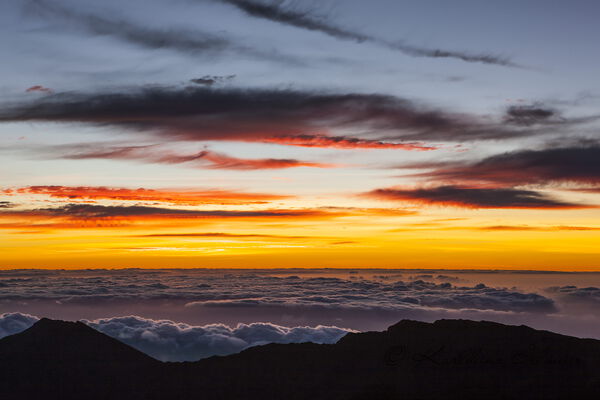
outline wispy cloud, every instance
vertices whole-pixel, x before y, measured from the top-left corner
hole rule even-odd
[[[554,123],[563,121],[560,116],[557,110],[538,104],[532,105],[516,105],[508,107],[504,118],[505,122],[517,125],[529,126],[539,124],[543,124]]]
[[[292,210],[278,209],[249,211],[233,210],[204,210],[182,209],[158,207],[131,205],[106,206],[102,205],[82,204],[68,204],[63,206],[50,208],[42,208],[30,210],[22,210],[0,211],[0,216],[17,216],[21,215],[35,217],[35,216],[60,217],[64,217],[75,220],[80,219],[97,219],[121,217],[137,217],[194,218],[209,218],[216,217],[220,218],[271,217],[301,217],[321,215],[326,213],[322,211],[312,210]]]
[[[439,186],[437,187],[409,188],[389,188],[377,189],[367,193],[365,195],[372,198],[383,200],[409,202],[427,205],[433,205],[469,208],[494,208],[499,209],[503,208],[526,209],[566,209],[589,208],[589,205],[574,203],[558,200],[537,191],[508,188],[485,188],[458,186]]]
[[[235,238],[266,239],[312,239],[316,237],[312,236],[284,235],[258,234],[225,233],[223,232],[204,232],[200,233],[196,232],[197,233],[158,233],[139,235],[136,237],[161,238]]]
[[[8,201],[0,201],[0,208],[9,208],[14,207],[14,204]]]
[[[494,225],[492,226],[484,226],[475,228],[475,229],[487,231],[539,231],[543,232],[564,231],[596,231],[600,230],[600,227],[586,226],[571,226],[567,225],[551,226],[542,226],[520,225]]]
[[[142,201],[162,202],[166,203],[186,205],[217,204],[239,205],[246,204],[260,204],[275,200],[289,198],[290,196],[262,193],[252,193],[228,190],[216,189],[193,190],[159,189],[135,188],[137,189],[96,186],[71,186],[51,185],[49,186],[30,186],[4,189],[0,191],[3,195],[43,195],[55,198],[74,200],[120,200],[141,202]]]
[[[142,224],[146,227],[164,228],[181,227],[185,224],[192,226],[206,225],[225,220],[230,221],[244,221],[248,220],[257,221],[286,221],[291,220],[300,221],[331,219],[349,215],[348,212],[306,208],[300,209],[278,209],[272,208],[253,210],[228,210],[216,209],[204,210],[185,208],[173,208],[153,206],[133,205],[109,205],[70,203],[56,207],[21,209],[0,209],[0,229],[39,229],[43,230],[62,229],[86,229],[131,227]]]
[[[331,164],[312,162],[302,161],[294,159],[276,159],[272,158],[262,159],[248,159],[232,157],[221,153],[210,151],[203,151],[198,154],[198,159],[210,163],[209,168],[216,169],[252,170],[271,169],[281,169],[301,167],[331,168],[336,166]]]
[[[220,34],[218,35],[198,30],[173,29],[160,29],[140,25],[131,20],[113,16],[109,17],[77,11],[71,8],[62,7],[55,2],[51,2],[44,0],[28,0],[27,9],[30,14],[46,19],[57,19],[65,23],[62,27],[75,28],[96,36],[109,36],[139,47],[149,49],[164,49],[176,51],[180,54],[213,57],[220,55],[229,55],[240,54],[254,58],[286,63],[301,64],[300,61],[290,56],[286,56],[273,51],[262,51],[258,49],[246,46],[233,39]]]
[[[392,49],[413,57],[444,58],[450,58],[473,63],[480,63],[512,67],[520,66],[508,58],[490,54],[476,54],[467,52],[427,48],[408,44],[402,41],[390,41],[379,38],[350,29],[337,26],[322,16],[317,15],[313,10],[299,11],[284,7],[277,1],[241,0],[213,0],[231,5],[253,17],[267,20],[307,30],[320,32],[338,39],[352,41],[360,43],[366,42]]]
[[[35,85],[26,89],[26,92],[35,92],[48,93],[52,93],[53,91],[52,89],[45,87],[41,85]]]
[[[248,170],[281,169],[304,167],[323,168],[332,168],[337,166],[333,164],[306,161],[295,159],[282,159],[272,158],[252,159],[229,156],[229,155],[209,150],[204,150],[191,154],[181,154],[157,145],[106,145],[85,143],[81,144],[48,147],[34,150],[43,154],[56,153],[56,157],[67,159],[107,159],[130,160],[163,164],[184,164],[191,167],[213,169]]]
[[[416,142],[412,143],[410,142],[396,143],[377,140],[338,136],[315,135],[303,134],[302,135],[286,136],[281,136],[262,139],[262,142],[267,143],[305,147],[337,148],[338,149],[393,149],[423,151],[436,150],[437,147]]]

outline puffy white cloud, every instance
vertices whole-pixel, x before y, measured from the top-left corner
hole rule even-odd
[[[132,316],[128,316],[88,321],[83,321],[92,327],[108,335],[118,339],[158,359],[165,361],[184,361],[195,360],[215,355],[225,355],[235,353],[249,347],[269,343],[298,343],[302,342],[325,343],[335,343],[350,330],[329,326],[303,327],[286,327],[268,323],[239,324],[234,328],[221,324],[213,324],[201,326],[193,326],[168,320],[155,320]]]
[[[28,328],[34,324],[38,319],[37,317],[28,314],[24,314],[16,312],[6,313],[0,314],[0,338],[14,334],[18,333]]]
[[[268,323],[239,324],[234,328],[221,324],[213,324],[202,326],[196,326],[165,320],[155,320],[132,316],[126,316],[85,321],[88,325],[141,351],[162,361],[191,361],[216,355],[225,355],[239,352],[249,347],[270,343],[299,343],[303,342],[324,343],[335,343],[350,330],[331,326],[301,327],[286,327]],[[0,337],[18,333],[29,327],[39,319],[30,315],[18,313],[0,314]]]

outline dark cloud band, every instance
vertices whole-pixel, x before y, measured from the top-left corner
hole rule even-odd
[[[96,93],[75,92],[51,94],[28,102],[3,105],[0,115],[0,122],[36,121],[108,125],[155,134],[162,138],[185,140],[232,140],[274,143],[310,147],[365,148],[394,148],[410,150],[431,150],[433,147],[414,142],[426,140],[457,141],[513,138],[551,132],[550,127],[543,131],[521,127],[503,126],[476,116],[453,113],[435,109],[404,98],[380,94],[340,93],[284,89],[240,88],[224,88],[216,89],[195,85],[186,87],[149,86]],[[341,131],[351,132],[362,137],[340,135]]]
[[[438,187],[409,189],[395,188],[385,188],[372,191],[366,194],[368,197],[385,200],[411,202],[423,204],[472,208],[504,208],[527,209],[567,209],[586,208],[590,206],[558,200],[535,191],[510,188],[484,188],[457,186],[440,186]]]
[[[594,141],[576,146],[558,147],[534,150],[521,150],[495,155],[475,162],[437,163],[410,165],[405,167],[414,167],[429,168],[430,171],[418,174],[418,176],[438,181],[470,183],[476,182],[501,185],[548,184],[557,183],[599,186],[600,181],[600,145]]]

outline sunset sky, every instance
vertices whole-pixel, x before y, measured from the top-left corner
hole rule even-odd
[[[305,268],[422,268],[599,271],[600,265],[600,92],[598,43],[600,3],[584,0],[549,2],[544,0],[489,2],[469,0],[446,1],[348,0],[133,0],[129,1],[5,0],[0,3],[0,158],[0,268]]]

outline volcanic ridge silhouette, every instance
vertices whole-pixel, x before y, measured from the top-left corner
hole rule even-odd
[[[213,357],[194,362],[160,362],[79,322],[57,321],[43,318],[24,332],[0,339],[0,399],[204,399],[212,400],[247,399],[513,399],[594,399],[600,392],[600,341],[570,337],[527,327],[461,320],[441,320],[431,323],[403,320],[382,332],[349,333],[336,344],[270,344],[251,348],[234,355]]]

